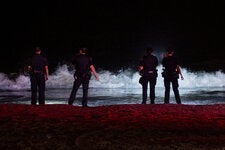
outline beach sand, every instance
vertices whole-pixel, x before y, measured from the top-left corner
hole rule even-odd
[[[169,149],[219,149],[225,149],[225,105],[188,105],[166,104],[156,104],[152,105],[148,104],[144,105],[140,104],[130,104],[118,105],[100,106],[85,108],[78,106],[74,106],[59,104],[38,105],[34,106],[25,104],[0,104],[0,149],[40,150],[51,149],[58,150],[77,149],[84,150],[88,149],[130,150]]]

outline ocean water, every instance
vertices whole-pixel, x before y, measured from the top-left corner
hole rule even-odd
[[[115,73],[107,70],[102,70],[98,72],[100,80],[96,81],[93,75],[90,81],[90,86],[88,96],[88,104],[91,106],[114,105],[121,104],[140,104],[142,97],[142,90],[141,86],[138,81],[139,81],[140,76],[137,71],[128,68],[128,69],[119,70]],[[179,79],[179,88],[181,99],[183,104],[192,105],[204,105],[221,104],[225,104],[225,75],[222,71],[217,71],[212,73],[208,73],[203,71],[199,72],[192,72],[182,67],[182,72],[184,77],[184,81]],[[15,104],[30,104],[30,81],[29,76],[22,74],[19,75],[15,78],[11,78],[7,75],[3,73],[0,73],[0,104],[14,103]],[[46,83],[46,104],[66,104],[73,86],[73,76],[74,70],[69,70],[67,65],[63,65],[58,67],[58,69],[54,73],[50,74],[49,79]],[[158,75],[156,87],[156,97],[155,104],[162,104],[164,97],[164,90],[163,79],[161,76],[162,67],[160,65],[158,68]],[[82,86],[78,91],[77,96],[74,102],[74,105],[81,105],[82,93]],[[170,98],[170,103],[175,103],[174,96],[173,92],[171,87]],[[146,102],[149,103],[150,99]]]

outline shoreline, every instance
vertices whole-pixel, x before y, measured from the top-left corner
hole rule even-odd
[[[63,104],[29,105],[27,104],[0,104],[0,128],[1,134],[0,138],[1,142],[0,147],[6,149],[12,149],[16,148],[22,149],[29,148],[33,149],[38,147],[45,149],[51,148],[52,149],[113,149],[131,149],[131,147],[138,149],[157,149],[161,148],[166,149],[225,149],[225,104],[203,105],[165,104],[145,104],[125,104],[115,105],[97,106],[85,108],[78,106],[71,106]]]

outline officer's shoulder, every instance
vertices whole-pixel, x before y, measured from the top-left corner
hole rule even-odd
[[[144,55],[142,59],[146,59],[148,56],[149,55]]]
[[[91,56],[88,56],[89,60],[93,61],[91,60],[93,60]]]
[[[82,56],[80,55],[82,54],[78,53],[74,55],[76,56],[74,57],[77,57]]]
[[[151,55],[155,58],[157,58],[157,56],[153,55]]]

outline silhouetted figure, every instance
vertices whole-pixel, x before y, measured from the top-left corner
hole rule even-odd
[[[31,88],[31,103],[32,105],[36,105],[37,103],[37,91],[38,93],[38,100],[39,104],[45,104],[45,81],[48,80],[49,73],[48,68],[48,62],[46,58],[41,55],[41,49],[38,47],[37,46],[35,50],[35,54],[28,62],[28,70],[30,74]]]
[[[95,68],[93,64],[92,58],[87,55],[87,50],[86,48],[82,48],[79,50],[79,54],[75,57],[74,66],[75,64],[75,71],[74,76],[75,82],[74,80],[73,88],[70,95],[68,102],[69,105],[72,105],[75,99],[77,91],[82,83],[83,90],[83,94],[82,105],[84,107],[88,107],[87,105],[88,91],[89,85],[89,81],[91,77],[91,71],[92,71],[97,81],[99,78],[96,72]]]
[[[162,73],[163,78],[164,77],[165,95],[164,99],[164,103],[167,104],[169,103],[170,95],[170,83],[172,83],[172,86],[174,93],[177,104],[181,104],[181,102],[178,88],[179,86],[178,82],[179,74],[180,74],[182,80],[184,79],[182,74],[181,71],[178,61],[177,57],[174,56],[174,48],[170,47],[167,50],[167,56],[163,55],[162,66],[163,64],[164,70]]]
[[[141,61],[140,60],[139,71],[141,76],[142,76],[139,81],[142,86],[142,104],[146,104],[147,96],[148,82],[150,85],[150,103],[153,104],[155,103],[155,87],[157,79],[157,70],[156,68],[158,64],[158,60],[157,57],[152,54],[153,50],[152,48],[147,48],[146,50],[147,54],[145,57],[144,55]]]

